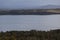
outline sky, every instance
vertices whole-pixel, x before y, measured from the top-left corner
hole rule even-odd
[[[46,5],[60,5],[60,0],[0,0],[0,9],[22,9],[31,8],[38,7]]]

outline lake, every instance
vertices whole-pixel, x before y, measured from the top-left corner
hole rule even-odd
[[[0,16],[0,31],[5,31],[18,30],[18,31],[21,30],[33,30],[31,29],[40,30],[45,30],[58,29],[60,28],[60,15],[2,15],[4,16]]]

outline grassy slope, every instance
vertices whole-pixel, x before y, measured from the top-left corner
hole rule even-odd
[[[50,10],[46,10],[46,12],[51,12],[56,13],[60,13],[60,10],[58,10],[54,9],[56,10],[52,9]]]

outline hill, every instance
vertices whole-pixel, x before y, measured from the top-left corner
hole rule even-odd
[[[56,14],[60,14],[60,9],[28,9],[26,10],[0,10],[0,15],[49,15]]]

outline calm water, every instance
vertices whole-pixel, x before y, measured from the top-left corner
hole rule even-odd
[[[5,16],[0,16],[0,31],[4,31],[15,30],[29,30],[33,29],[40,30],[47,30],[60,28],[60,15],[11,15],[13,16],[9,15],[3,15]]]

